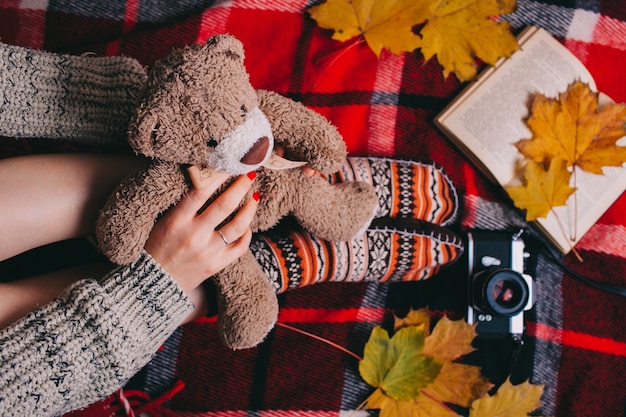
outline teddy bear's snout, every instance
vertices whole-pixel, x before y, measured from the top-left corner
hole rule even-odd
[[[259,138],[243,157],[241,158],[240,163],[247,165],[255,165],[259,164],[264,161],[265,157],[267,156],[267,152],[270,145],[270,141],[267,136],[263,136]]]
[[[245,122],[239,125],[232,131],[223,137],[215,147],[204,145],[207,152],[206,165],[233,175],[244,174],[261,166],[269,157],[274,146],[274,138],[270,124],[268,120],[257,106],[247,114]]]

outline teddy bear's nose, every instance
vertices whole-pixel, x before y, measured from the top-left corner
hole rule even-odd
[[[241,158],[240,162],[247,165],[256,165],[262,162],[266,156],[270,142],[269,138],[266,136],[262,136],[264,137],[259,138],[243,157]]]

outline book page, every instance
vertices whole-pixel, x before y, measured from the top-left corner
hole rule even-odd
[[[489,68],[472,84],[437,118],[436,123],[461,148],[466,151],[468,157],[490,177],[503,186],[513,185],[519,182],[516,172],[523,158],[513,144],[522,139],[532,138],[532,134],[524,122],[529,116],[532,99],[537,92],[555,98],[577,79],[587,83],[592,90],[596,90],[595,83],[589,73],[579,60],[549,34],[541,29],[529,28],[519,36],[520,50],[510,58],[501,60],[496,66]],[[626,190],[626,169],[621,167],[604,167],[604,175],[589,174],[577,168],[569,185],[578,188],[564,207],[556,207],[548,217],[535,222],[563,253],[567,253],[597,221],[606,210]],[[600,93],[600,107],[612,101]],[[626,146],[626,138],[622,138],[617,145]]]
[[[591,85],[595,90],[595,83],[586,68],[562,45],[546,32],[540,29],[532,28],[535,32],[522,38],[521,49],[486,72],[473,84],[461,94],[462,98],[449,107],[436,121],[448,133],[457,138],[489,170],[491,175],[502,185],[510,184],[515,175],[516,163],[521,157],[513,144],[522,139],[531,138],[531,133],[525,124],[533,96],[538,92],[550,97],[555,97],[573,81],[579,79]]]
[[[602,215],[622,193],[626,188],[626,169],[619,167],[603,167],[604,176],[588,173],[576,168],[575,174],[576,178],[571,181],[570,185],[578,189],[567,201],[567,206],[555,207],[553,212],[545,219],[538,219],[537,222],[542,228],[551,233],[554,243],[558,245],[563,253],[567,253],[599,219]],[[626,146],[626,137],[617,142],[621,146]]]

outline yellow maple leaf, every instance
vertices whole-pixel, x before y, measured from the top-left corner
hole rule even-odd
[[[377,389],[365,402],[365,408],[380,409],[380,417],[407,416],[453,417],[457,415],[445,403],[452,403],[467,407],[477,398],[485,394],[492,387],[488,380],[481,375],[479,367],[451,362],[475,349],[471,345],[476,334],[475,327],[463,321],[453,321],[445,317],[439,320],[429,335],[427,330],[430,323],[430,317],[427,309],[411,310],[404,319],[395,318],[395,331],[392,337],[382,328],[375,327],[365,348],[363,359],[359,364],[359,370],[364,380]]]
[[[532,221],[542,217],[546,217],[554,207],[564,205],[569,197],[576,189],[569,185],[571,173],[567,168],[567,164],[563,159],[555,158],[551,160],[548,170],[546,171],[542,164],[533,161],[529,161],[524,171],[526,185],[522,186],[509,187],[505,188],[512,199],[516,207],[526,210],[526,221]]]
[[[344,41],[361,35],[375,54],[379,56],[383,48],[388,48],[392,53],[412,52],[418,47],[419,37],[412,32],[412,28],[426,19],[429,5],[427,1],[403,0],[386,0],[382,1],[370,0],[328,0],[324,3],[310,8],[308,12],[312,18],[316,20],[319,26],[326,29],[335,29],[332,38],[339,41]]]
[[[626,104],[609,104],[600,109],[598,107],[598,94],[591,91],[587,84],[578,81],[571,84],[565,92],[559,95],[558,99],[548,98],[540,94],[535,95],[531,109],[531,115],[527,123],[533,134],[532,138],[519,141],[515,145],[524,156],[537,162],[545,163],[553,158],[565,159],[569,167],[576,167],[595,174],[603,174],[602,167],[607,166],[621,166],[626,160],[626,147],[617,145],[616,141],[626,135]]]
[[[426,60],[437,54],[438,63],[442,64],[444,79],[453,71],[460,81],[467,81],[475,78],[477,67],[474,59],[477,58],[489,64],[495,64],[500,57],[508,57],[518,49],[517,41],[510,31],[510,25],[506,22],[500,22],[493,19],[494,16],[513,12],[515,8],[515,0],[430,0],[429,16],[426,23],[420,32],[421,38],[417,44]]]
[[[430,332],[430,323],[431,323],[429,311],[425,308],[417,310],[414,310],[411,308],[408,314],[404,318],[400,318],[394,315],[394,331],[396,331],[403,327],[414,326],[422,326],[423,324],[425,334],[428,335]]]
[[[426,338],[422,354],[433,357],[442,362],[455,360],[474,351],[476,349],[472,346],[472,342],[476,335],[475,327],[462,320],[453,321],[444,316],[437,323],[431,335]]]
[[[331,38],[342,42],[357,37],[362,37],[378,58],[384,47],[396,54],[414,51],[419,48],[427,61],[435,55],[442,66],[444,78],[454,71],[461,82],[475,78],[477,68],[475,57],[489,64],[494,64],[501,57],[509,57],[518,47],[516,39],[510,32],[510,25],[506,22],[496,21],[494,17],[514,11],[516,0],[327,0],[326,2],[308,9],[309,14],[322,28],[335,30]],[[419,25],[423,25],[418,36],[414,29]]]
[[[390,339],[387,332],[379,327],[375,327],[365,347],[363,360],[359,362],[359,371],[364,380],[371,386],[382,389],[386,395],[398,400],[411,400],[418,396],[421,389],[433,381],[441,369],[441,364],[432,358],[421,355],[425,337],[423,326],[413,326],[400,329]]]
[[[366,404],[366,408],[380,410],[379,417],[422,417],[426,416],[431,417],[458,417],[458,413],[455,412],[431,398],[422,394],[414,400],[402,401],[394,399],[386,395],[381,389],[377,389],[368,399]]]
[[[527,417],[529,413],[537,409],[541,404],[540,399],[543,392],[543,385],[533,385],[528,382],[513,386],[508,378],[493,396],[487,396],[479,399],[473,402],[470,411],[469,417]]]
[[[475,366],[451,362],[444,364],[439,374],[433,383],[424,389],[430,397],[437,398],[440,402],[457,404],[463,407],[469,407],[472,402],[476,399],[485,396],[493,386],[487,378],[482,375],[479,367]]]

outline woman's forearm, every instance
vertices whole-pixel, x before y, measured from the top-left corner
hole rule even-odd
[[[127,267],[118,267],[100,281],[93,279],[81,280],[71,285],[56,299],[22,318],[0,331],[0,415],[25,415],[52,416],[87,405],[112,393],[148,362],[158,348],[193,309],[192,303],[173,279],[151,256],[144,252],[138,261]]]

